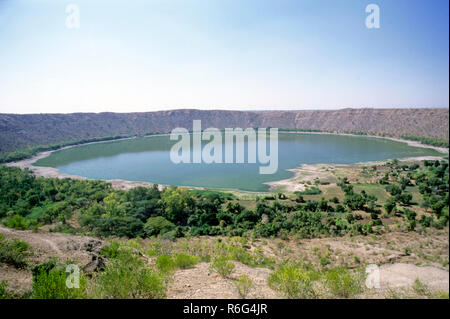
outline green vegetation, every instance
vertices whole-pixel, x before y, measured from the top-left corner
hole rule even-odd
[[[422,283],[417,277],[412,287],[414,292],[418,295],[421,296],[430,296],[431,294],[426,284]]]
[[[196,265],[199,261],[199,259],[197,256],[187,255],[189,254],[180,253],[175,257],[174,264],[177,268],[184,269],[191,268]]]
[[[161,271],[164,273],[169,273],[175,270],[176,266],[174,261],[170,256],[166,255],[162,255],[158,256],[155,262],[156,267]]]
[[[288,298],[293,299],[316,298],[316,292],[313,285],[319,278],[319,276],[317,272],[310,270],[298,265],[290,264],[281,265],[281,266],[269,276],[268,281],[269,287],[278,291],[284,296]]]
[[[312,188],[307,188],[306,190],[302,191],[298,191],[294,192],[295,194],[299,196],[300,195],[317,195],[322,193],[322,192],[319,188],[315,187],[310,187]]]
[[[239,277],[234,281],[234,284],[241,298],[246,299],[252,289],[253,283],[252,279],[246,275],[243,275]]]
[[[323,186],[320,182],[305,192],[287,192],[261,196],[257,194],[240,194],[210,190],[191,190],[181,187],[139,187],[125,191],[112,189],[111,185],[101,181],[41,178],[16,168],[0,166],[0,222],[8,227],[20,230],[37,228],[46,224],[51,225],[51,230],[83,235],[88,234],[105,238],[118,237],[102,249],[101,256],[108,259],[103,270],[90,274],[81,274],[80,289],[70,289],[66,287],[65,265],[53,260],[32,268],[29,261],[32,251],[27,243],[17,239],[7,239],[0,235],[0,262],[21,269],[32,269],[33,285],[29,295],[20,295],[9,292],[6,281],[0,282],[0,298],[164,298],[175,270],[195,267],[200,262],[210,262],[210,269],[234,284],[241,298],[247,298],[253,286],[253,280],[247,276],[233,277],[236,261],[251,267],[264,267],[274,270],[268,279],[269,286],[287,298],[355,297],[363,293],[364,276],[359,267],[364,267],[366,260],[350,255],[351,262],[358,268],[347,268],[348,260],[338,265],[328,249],[314,251],[315,268],[308,259],[298,264],[287,251],[291,248],[283,240],[328,236],[359,235],[380,234],[394,229],[406,232],[428,233],[430,227],[441,229],[448,226],[449,217],[448,204],[449,165],[447,161],[425,161],[420,164],[393,160],[373,167],[358,168],[353,175],[334,175],[332,185]],[[448,298],[448,293],[432,292],[419,280],[411,287],[416,295],[432,298]],[[258,241],[265,242],[264,238],[278,238],[273,248],[276,258],[269,258],[254,243]],[[439,256],[428,258],[448,267],[448,258]],[[415,247],[398,248],[406,255],[418,254]],[[218,236],[213,238],[203,237],[196,241],[195,236]],[[124,238],[136,238],[126,242]]]
[[[221,275],[221,276],[226,278],[230,276],[234,271],[235,265],[231,262],[224,256],[220,256],[220,257],[215,258],[211,265],[211,270],[216,272]]]
[[[3,281],[0,282],[0,300],[3,299],[12,299],[14,296],[15,295],[7,290],[8,286],[7,282],[3,280]]]
[[[440,147],[449,148],[449,141],[444,139],[422,137],[408,136],[404,135],[400,137],[406,140],[408,140],[417,141],[423,144]]]
[[[8,264],[20,269],[26,268],[28,264],[28,258],[32,252],[29,244],[25,242],[18,239],[6,240],[0,233],[0,262]]]
[[[69,288],[66,284],[68,274],[65,271],[64,265],[60,265],[54,259],[37,266],[32,269],[33,276],[32,297],[38,299],[80,299],[87,298],[86,288],[87,290],[87,281],[84,275],[80,273],[79,283],[79,287],[75,287]]]
[[[123,246],[118,251],[117,255],[109,260],[104,270],[94,275],[92,286],[93,296],[99,298],[144,298],[149,299],[160,298],[164,298],[166,293],[167,279],[165,274],[156,270],[148,267],[144,261],[131,247]]]
[[[311,264],[298,264],[290,262],[285,264],[280,265],[278,269],[269,276],[268,283],[271,288],[276,290],[285,297],[292,299],[318,298],[320,296],[328,296],[342,298],[348,298],[357,296],[363,292],[364,280],[364,273],[359,269],[353,271],[343,267],[338,267],[329,269],[323,268],[320,270],[314,269]]]
[[[352,273],[349,269],[342,267],[332,269],[328,270],[325,274],[325,283],[326,287],[330,290],[333,295],[338,297],[347,298],[355,296],[361,293],[363,289],[362,290],[364,279],[363,273]]]
[[[36,178],[28,171],[10,167],[0,166],[0,218],[6,226],[18,229],[33,229],[45,224],[57,224],[56,231],[72,233],[85,233],[105,237],[115,236],[127,238],[160,236],[170,240],[189,235],[211,235],[240,236],[252,234],[261,237],[277,236],[284,238],[295,235],[299,238],[311,238],[323,235],[366,234],[378,231],[384,226],[381,217],[384,209],[388,216],[401,216],[410,231],[414,230],[417,226],[442,228],[448,224],[448,163],[443,161],[425,161],[423,166],[402,164],[394,160],[386,165],[377,184],[373,184],[365,190],[363,184],[358,184],[358,189],[345,178],[338,181],[337,188],[332,185],[332,196],[328,193],[315,197],[323,191],[317,187],[289,195],[252,199],[254,204],[242,206],[236,196],[228,192],[192,190],[180,187],[169,187],[159,191],[157,184],[149,188],[137,187],[127,191],[113,190],[110,184],[100,181],[85,181],[66,179]],[[365,211],[371,216],[368,222],[358,219],[353,211]],[[415,205],[426,209],[424,214],[413,214]],[[82,227],[76,228],[67,222],[71,219],[76,219]],[[385,187],[385,199],[382,203],[375,194],[379,194]],[[249,256],[243,255],[239,259],[243,260]]]

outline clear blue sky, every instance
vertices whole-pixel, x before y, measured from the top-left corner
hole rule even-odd
[[[270,109],[331,109],[349,107],[449,107],[449,0],[292,0],[148,0],[144,1],[84,0],[0,0],[0,113],[83,112],[113,111],[117,112],[146,111],[181,108],[257,110]],[[380,6],[381,29],[369,29],[365,27],[366,7],[370,2]],[[75,3],[80,10],[80,29],[66,28],[66,5]]]

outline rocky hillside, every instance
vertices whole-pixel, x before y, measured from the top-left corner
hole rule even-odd
[[[62,114],[32,114],[28,115],[8,114],[0,114],[0,154],[31,146],[52,144],[89,138],[120,135],[143,134],[150,132],[168,132],[177,127],[191,128],[193,119],[202,119],[202,128],[215,127],[219,128],[230,127],[269,127],[307,129],[342,132],[357,131],[398,136],[406,135],[420,137],[429,137],[443,139],[449,139],[449,109],[347,109],[327,111],[281,111],[259,112],[224,111],[205,111],[189,109],[183,110],[137,113],[84,113]]]

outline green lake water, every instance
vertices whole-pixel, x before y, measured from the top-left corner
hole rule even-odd
[[[134,181],[143,181],[167,185],[192,186],[213,188],[236,189],[248,191],[267,191],[269,187],[262,183],[289,178],[294,175],[286,169],[296,168],[302,164],[331,163],[341,164],[373,161],[416,156],[431,156],[441,155],[436,150],[409,146],[405,143],[370,137],[332,135],[326,134],[296,134],[280,132],[278,140],[278,169],[276,173],[269,175],[259,175],[259,167],[267,165],[246,163],[236,164],[214,163],[210,164],[202,163],[186,163],[174,164],[170,159],[170,149],[178,141],[171,141],[168,136],[157,136],[116,141],[84,145],[54,152],[48,157],[39,160],[33,165],[58,168],[64,174],[84,176],[90,179],[120,179]],[[245,151],[249,142],[244,141]],[[247,163],[247,153],[245,158]]]

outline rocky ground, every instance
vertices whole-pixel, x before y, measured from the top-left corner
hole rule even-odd
[[[381,288],[367,290],[357,298],[398,298],[421,297],[413,288],[417,278],[425,285],[428,292],[449,292],[449,262],[448,228],[443,230],[431,230],[425,234],[414,232],[390,232],[382,235],[328,238],[305,239],[301,240],[257,239],[250,240],[248,244],[250,250],[262,249],[264,255],[279,262],[283,260],[295,260],[319,265],[320,257],[327,256],[330,266],[344,266],[350,268],[365,267],[370,264],[379,266]],[[239,276],[246,275],[252,279],[253,285],[248,298],[282,298],[268,286],[267,279],[273,270],[268,268],[250,267],[234,260],[235,270],[229,278],[224,278],[210,270],[210,262],[201,262],[192,268],[176,270],[170,282],[167,297],[176,299],[193,298],[240,298],[234,282]],[[30,259],[30,265],[41,263],[55,257],[62,261],[72,261],[81,266],[85,272],[97,271],[105,261],[98,253],[107,242],[95,238],[48,232],[19,231],[0,226],[0,232],[8,239],[18,238],[29,243],[34,252]],[[21,270],[0,263],[0,280],[7,280],[11,289],[24,292],[31,288],[32,279],[30,270]],[[175,250],[179,247],[194,247],[199,244],[213,243],[218,238],[212,237],[203,237],[199,238],[180,239],[176,242],[162,243],[169,245]],[[146,240],[140,243],[145,246],[150,243]]]

